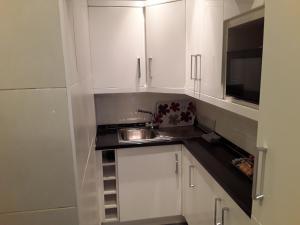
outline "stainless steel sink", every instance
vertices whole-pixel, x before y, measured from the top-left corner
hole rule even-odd
[[[166,140],[170,139],[169,137],[161,136],[158,131],[153,129],[147,128],[124,128],[118,130],[118,136],[119,142],[129,143],[134,142],[132,143],[142,142],[140,143],[147,142],[148,142],[160,140]]]

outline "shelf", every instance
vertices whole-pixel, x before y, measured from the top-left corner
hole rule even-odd
[[[117,204],[105,204],[104,207],[106,209],[108,209],[117,208]]]
[[[232,102],[233,101],[221,99],[209,96],[204,94],[200,94],[196,92],[190,90],[186,90],[186,95],[210,104],[215,105],[215,106],[229,111],[237,114],[255,121],[258,121],[258,116],[259,110]]]
[[[107,177],[103,177],[103,180],[106,181],[112,180],[116,180],[116,176],[109,176]]]
[[[103,180],[108,179],[114,177],[116,177],[116,173],[115,166],[107,166],[103,167]]]
[[[113,222],[118,221],[118,210],[115,208],[107,208],[109,209],[105,209],[105,220],[103,221],[108,222]]]
[[[103,163],[102,166],[115,166],[116,165],[115,162],[105,162],[107,163]]]
[[[105,206],[109,206],[116,205],[117,207],[117,196],[116,194],[113,194],[109,195],[105,195],[104,198],[104,204]]]
[[[110,149],[108,150],[102,151],[102,167],[103,175],[102,179],[103,183],[103,193],[104,201],[103,206],[105,218],[104,221],[106,223],[117,222],[119,221],[118,210],[118,204],[117,197],[118,193],[117,188],[117,179],[116,158],[116,154],[114,149]]]
[[[107,151],[103,151],[102,154],[102,164],[105,165],[115,165],[115,151],[113,150],[105,150]]]
[[[114,222],[118,222],[118,218],[114,217],[110,218],[105,218],[104,221],[105,223]]]
[[[139,88],[102,88],[95,88],[93,89],[94,95],[103,94],[113,94],[132,93],[158,93],[177,94],[184,94],[185,91],[184,88],[168,88],[150,87],[141,87]]]
[[[106,190],[108,191],[104,191],[104,195],[108,195],[117,194],[117,191],[115,190]]]
[[[104,182],[104,191],[116,190],[116,180],[107,180],[105,181]]]

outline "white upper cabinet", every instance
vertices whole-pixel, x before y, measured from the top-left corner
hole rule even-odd
[[[197,92],[199,92],[200,76],[200,69],[198,61],[199,61],[200,53],[203,52],[203,37],[202,33],[203,29],[203,18],[204,11],[203,13],[204,0],[187,0],[186,3],[186,89]]]
[[[89,7],[90,38],[91,44],[92,69],[94,84],[94,89],[95,93],[125,92],[136,91],[145,85],[146,78],[145,59],[145,38],[144,15],[143,8],[135,7],[103,7]]]
[[[120,218],[120,222],[127,221],[172,216],[181,215],[181,145],[170,145],[168,146],[144,147],[137,148],[121,149],[117,151],[119,190]]]
[[[0,26],[1,30],[0,37],[0,89],[44,88],[53,87],[66,87],[65,76],[65,69],[63,51],[61,39],[60,15],[58,1],[48,0],[41,1],[33,0],[25,1],[0,1],[0,6],[1,10],[0,17]]]
[[[213,97],[219,98],[223,98],[223,94],[222,73],[222,64],[223,42],[223,0],[205,0],[204,2],[203,29],[202,33],[203,37],[203,47],[200,59],[200,69],[201,85],[200,92],[206,95]]]
[[[184,90],[185,82],[185,7],[185,1],[176,1],[176,2],[154,5],[146,7],[146,28],[147,50],[148,76],[149,80],[148,84],[150,88],[157,89],[155,88],[167,90],[170,92]]]
[[[265,0],[224,0],[224,20],[226,20],[244,13],[253,9],[264,5]]]
[[[223,98],[222,69],[223,34],[223,0],[192,0],[187,2],[186,10],[187,44],[186,67],[186,88],[195,92],[217,98]]]

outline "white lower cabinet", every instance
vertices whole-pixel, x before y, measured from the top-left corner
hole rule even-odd
[[[251,224],[251,220],[242,210],[232,199],[227,193],[223,192],[223,208],[228,208],[228,211],[225,211],[224,214],[224,223],[221,225],[249,225]]]
[[[182,158],[182,199],[183,213],[189,225],[207,225],[212,224],[233,225],[251,225],[251,220],[219,185],[202,166],[191,154],[190,152],[183,147]]]
[[[251,220],[244,212],[205,169],[183,145],[169,145],[165,146],[161,146],[141,147],[102,151],[103,181],[103,194],[101,198],[103,202],[104,222],[124,222],[173,216],[183,215],[186,219],[189,225],[214,225],[218,224],[227,225],[252,225]]]
[[[163,217],[181,215],[181,145],[170,145],[166,146],[157,146],[122,149],[117,150],[118,169],[120,218],[120,222]]]
[[[202,167],[200,165],[193,157],[188,151],[183,148],[182,163],[182,173],[183,195],[183,213],[189,225],[202,225],[213,224],[214,218],[214,200],[216,197],[214,191],[214,185],[213,180],[209,179],[208,174],[205,174]]]

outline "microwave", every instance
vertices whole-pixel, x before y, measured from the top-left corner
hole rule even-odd
[[[263,44],[264,22],[264,17],[256,17],[252,18],[251,16],[247,15],[246,19],[235,18],[236,23],[229,21],[226,32],[226,36],[225,40],[227,40],[224,58],[225,58],[226,88],[226,96],[231,97],[235,99],[240,100],[258,105],[260,96],[261,75],[262,67]]]

